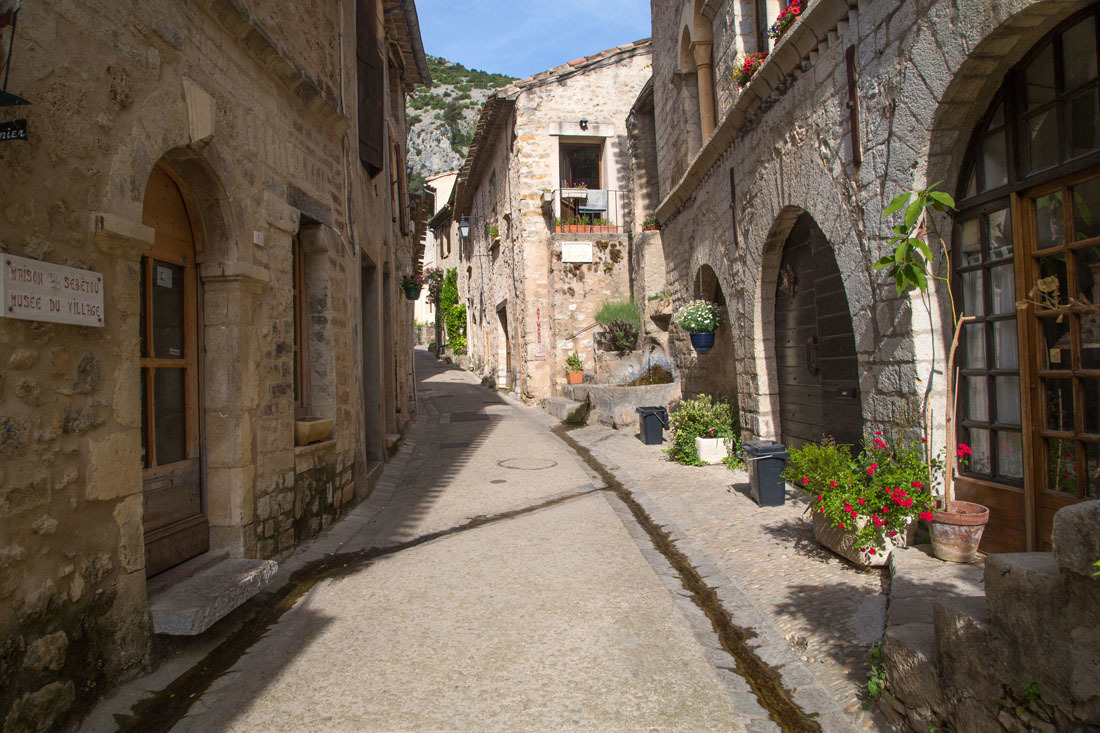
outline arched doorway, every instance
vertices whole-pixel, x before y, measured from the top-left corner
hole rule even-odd
[[[202,486],[200,451],[199,342],[195,233],[182,191],[167,170],[158,164],[150,176],[145,193],[142,221],[156,232],[153,246],[142,254],[140,290],[140,346],[144,529],[147,577],[153,575],[208,550],[209,532]]]
[[[734,408],[738,408],[737,375],[733,330],[728,315],[727,302],[719,278],[711,266],[704,264],[697,271],[694,279],[692,297],[720,305],[724,318],[715,333],[715,341],[711,351],[699,355],[694,364],[684,366],[681,371],[682,387],[685,396],[708,394],[716,398],[730,401]]]
[[[1100,495],[1100,315],[1095,304],[1100,303],[1100,45],[1097,4],[1052,29],[1008,74],[974,133],[957,190],[959,207],[953,234],[952,285],[961,311],[977,320],[964,326],[959,352],[958,437],[973,453],[958,482],[958,497],[990,506],[991,516],[981,547],[984,551],[1049,550],[1053,516],[1060,507]]]
[[[775,290],[775,344],[780,403],[780,426],[783,444],[793,447],[816,441],[827,435],[844,444],[859,445],[863,429],[862,411],[858,382],[858,367],[852,323],[843,282],[830,244],[811,216],[804,212],[797,219],[784,245]]]

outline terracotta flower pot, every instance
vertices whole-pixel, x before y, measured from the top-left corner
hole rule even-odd
[[[583,371],[569,371],[566,373],[567,379],[567,383],[571,385],[575,385],[582,384],[584,375]]]
[[[978,504],[962,501],[953,501],[945,508],[934,511],[934,518],[929,524],[933,554],[939,559],[950,562],[965,563],[970,562],[975,558],[982,535],[989,518],[989,508]]]

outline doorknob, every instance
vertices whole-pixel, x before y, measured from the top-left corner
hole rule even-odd
[[[806,368],[809,373],[815,375],[819,374],[819,353],[817,336],[815,335],[808,338],[806,342]]]

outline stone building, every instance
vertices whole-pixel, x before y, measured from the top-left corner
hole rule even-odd
[[[677,348],[686,383],[738,392],[744,434],[796,444],[830,434],[849,442],[878,427],[901,425],[908,411],[922,412],[926,393],[942,440],[945,357],[952,329],[949,293],[933,284],[930,308],[918,296],[899,298],[892,279],[871,267],[883,254],[894,223],[881,214],[894,195],[938,183],[959,202],[959,213],[933,220],[949,251],[954,301],[974,322],[965,326],[960,351],[959,439],[974,450],[956,493],[992,510],[982,547],[987,551],[1049,549],[1054,511],[1100,493],[1100,382],[1095,308],[1100,291],[1100,252],[1093,213],[1100,205],[1096,3],[1061,0],[931,0],[927,2],[814,0],[777,41],[765,33],[781,9],[778,0],[653,0],[653,90],[635,104],[632,146],[656,155],[655,193],[669,288],[678,304],[698,295],[725,304],[729,317],[729,343],[705,356]],[[769,53],[743,89],[730,78],[738,60],[762,50]],[[1068,309],[1060,314],[1044,306],[1036,288],[1041,280]],[[947,273],[947,263],[937,254],[938,272]]]
[[[594,314],[605,300],[630,297],[630,189],[626,120],[633,99],[649,77],[650,43],[645,40],[601,52],[513,83],[494,92],[483,107],[470,151],[456,181],[452,217],[465,236],[459,235],[459,289],[467,304],[469,365],[500,388],[518,391],[526,400],[548,396],[565,381],[565,357],[577,350],[589,371],[595,368]]]
[[[78,1],[24,3],[16,26],[0,16],[4,48],[15,31],[8,90],[31,105],[0,107],[6,118],[25,118],[26,138],[0,141],[0,230],[5,306],[0,323],[0,708],[4,731],[66,726],[110,684],[149,666],[154,631],[198,633],[232,605],[222,593],[202,621],[172,615],[160,600],[189,591],[194,573],[258,586],[280,560],[370,492],[388,451],[414,413],[411,357],[412,307],[401,295],[398,278],[413,271],[420,255],[406,195],[404,97],[416,84],[430,84],[414,3],[383,0],[299,5],[258,0],[143,3]],[[295,445],[308,416],[333,420],[331,435],[309,445]]]

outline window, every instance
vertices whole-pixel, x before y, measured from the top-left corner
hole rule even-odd
[[[381,0],[356,0],[357,109],[358,117],[359,158],[372,177],[376,176],[384,167],[384,71],[381,22],[382,14]]]
[[[292,240],[292,290],[293,366],[293,387],[296,412],[300,416],[308,412],[307,360],[305,356],[306,350],[306,329],[305,270],[300,237],[296,234]]]
[[[754,0],[754,11],[756,48],[757,52],[769,50],[769,43],[768,32],[770,25],[767,8],[768,0]]]
[[[584,186],[589,189],[602,189],[602,143],[562,143],[560,147],[560,169],[563,188]]]
[[[958,186],[959,210],[954,225],[952,287],[959,310],[976,321],[965,325],[956,359],[960,368],[958,440],[970,444],[973,453],[959,483],[967,497],[998,506],[1003,522],[1023,530],[1026,513],[1040,549],[1049,543],[1053,514],[1068,503],[1100,496],[1100,314],[1094,304],[1100,303],[1100,125],[1100,63],[1096,4],[1055,28],[1009,72],[971,140],[967,163]],[[1027,500],[989,494],[1001,486],[1022,487]]]

